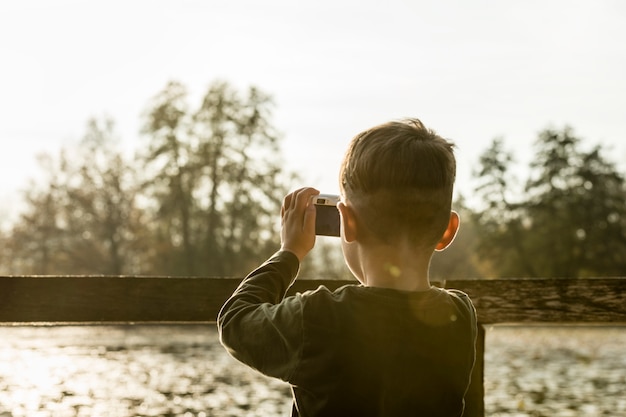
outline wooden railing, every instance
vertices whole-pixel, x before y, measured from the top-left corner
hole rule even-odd
[[[69,323],[96,324],[162,322],[171,323],[214,322],[220,308],[239,283],[240,279],[163,277],[77,276],[9,276],[0,278],[0,323],[25,324],[48,323],[58,324]],[[469,294],[476,306],[479,324],[479,333],[477,343],[477,360],[466,402],[466,417],[484,417],[484,395],[483,380],[485,337],[484,325],[510,323],[573,323],[626,325],[626,278],[599,278],[595,279],[517,279],[495,280],[456,280],[438,284],[447,288],[457,288]],[[323,284],[332,289],[352,282],[328,280],[297,280],[289,293],[301,292]]]

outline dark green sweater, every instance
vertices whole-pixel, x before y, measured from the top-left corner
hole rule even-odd
[[[358,285],[347,285],[332,292],[322,285],[316,290],[285,298],[286,291],[295,279],[299,266],[298,259],[291,252],[279,252],[246,277],[223,307],[218,318],[219,339],[233,357],[267,375],[279,378],[291,384],[294,397],[294,416],[306,417],[321,416],[462,416],[464,404],[463,397],[468,386],[475,356],[476,318],[474,307],[467,295],[459,291],[434,288],[424,292],[410,292]]]

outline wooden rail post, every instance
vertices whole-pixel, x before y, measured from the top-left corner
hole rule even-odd
[[[465,401],[465,409],[463,417],[484,417],[484,363],[485,341],[485,329],[483,325],[479,323],[476,342],[476,358],[471,377],[470,385],[466,394]]]

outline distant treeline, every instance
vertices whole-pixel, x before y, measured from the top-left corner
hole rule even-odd
[[[619,172],[614,163],[606,159],[599,144],[588,151],[581,150],[581,139],[575,136],[571,128],[567,127],[560,130],[546,129],[540,132],[534,144],[534,156],[528,168],[528,178],[520,179],[513,174],[514,158],[512,153],[505,149],[501,138],[495,138],[481,155],[473,173],[477,183],[473,200],[481,202],[482,207],[463,208],[462,201],[458,202],[460,209],[465,212],[465,232],[442,259],[435,259],[437,265],[451,267],[443,276],[465,276],[464,268],[477,267],[469,275],[477,277],[528,277],[569,278],[621,276],[626,278],[626,185],[623,174]],[[470,264],[464,264],[469,258]]]
[[[46,175],[43,183],[32,184],[24,194],[26,207],[12,227],[0,236],[0,274],[83,274],[209,276],[242,276],[278,248],[279,208],[284,194],[298,183],[296,174],[285,171],[280,148],[280,134],[272,124],[272,97],[253,86],[242,93],[225,81],[212,82],[198,107],[190,107],[185,86],[172,81],[149,101],[142,119],[144,147],[132,157],[122,152],[112,119],[89,120],[83,138],[74,148],[61,150],[58,155],[44,155],[39,162]],[[467,207],[462,197],[455,205],[464,220],[455,244],[433,259],[432,278],[561,277],[626,276],[626,187],[624,177],[596,146],[589,151],[580,150],[580,141],[567,126],[561,130],[545,129],[537,138],[529,176],[523,181],[513,175],[515,160],[499,138],[480,156],[474,176],[478,185],[471,200],[481,202],[481,207]],[[302,267],[302,275],[321,278],[349,278],[336,240],[322,239]]]

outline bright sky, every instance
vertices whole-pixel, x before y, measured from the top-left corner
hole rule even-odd
[[[29,179],[39,176],[35,155],[45,150],[56,155],[61,146],[76,142],[84,132],[88,117],[110,115],[116,121],[118,132],[129,149],[139,147],[140,116],[149,99],[173,79],[184,83],[197,101],[211,82],[221,78],[242,89],[253,85],[274,96],[276,104],[274,124],[284,135],[283,148],[289,169],[300,171],[307,183],[327,192],[337,192],[336,179],[340,159],[351,137],[368,126],[411,115],[458,144],[458,191],[471,195],[470,170],[493,138],[501,135],[522,163],[526,164],[538,132],[548,126],[560,128],[568,124],[590,145],[600,143],[610,147],[608,154],[626,173],[626,2],[619,0],[535,0],[513,1],[477,0],[359,0],[300,2],[289,0],[233,0],[220,2],[205,0],[20,0],[0,2],[0,142],[0,217],[11,213]]]

